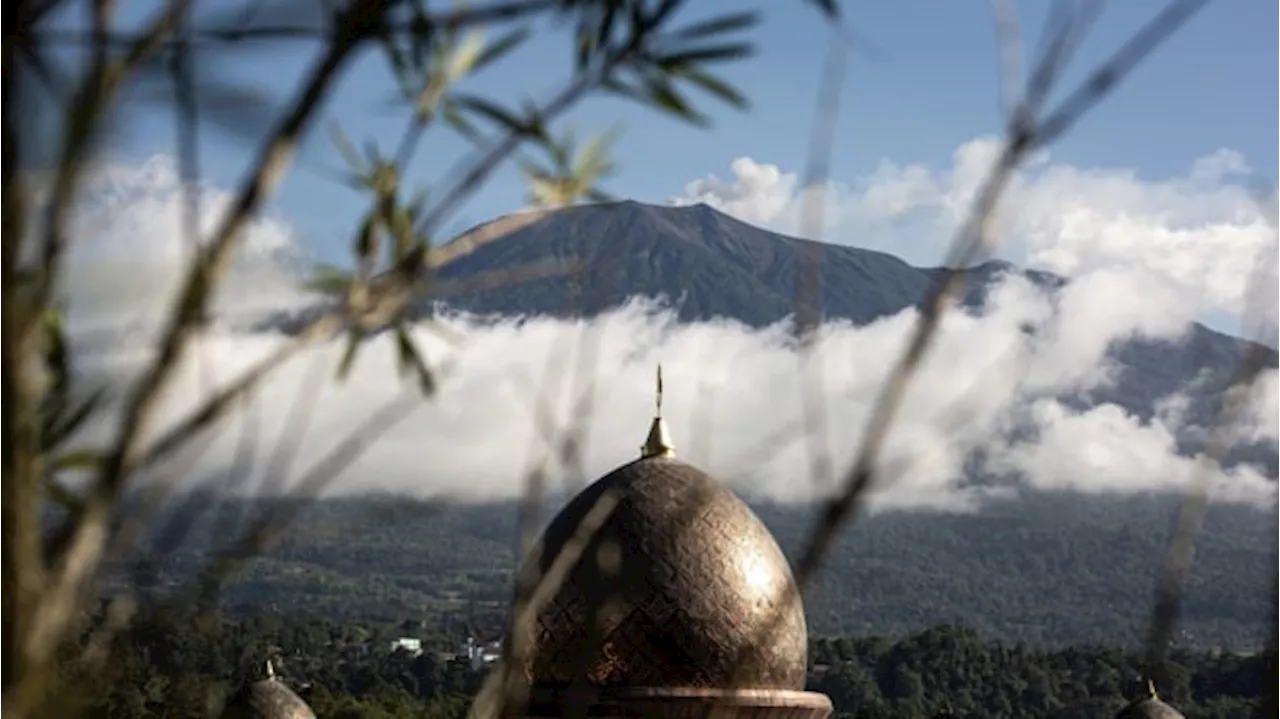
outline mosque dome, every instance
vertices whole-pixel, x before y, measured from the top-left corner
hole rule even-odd
[[[273,664],[269,660],[265,666],[264,677],[246,684],[227,702],[222,714],[222,719],[316,719],[316,715],[306,702],[281,681],[274,671]]]
[[[546,575],[557,555],[590,537],[553,595],[524,627],[528,647],[521,669],[533,686],[585,685],[609,688],[661,687],[796,692],[804,689],[807,666],[807,634],[803,607],[790,566],[768,529],[742,500],[700,469],[676,459],[661,414],[661,375],[659,370],[659,409],[639,459],[617,468],[582,491],[553,520],[520,569],[521,582],[534,582]]]
[[[1185,719],[1183,714],[1159,698],[1152,682],[1147,681],[1147,695],[1129,704],[1116,714],[1115,719]]]

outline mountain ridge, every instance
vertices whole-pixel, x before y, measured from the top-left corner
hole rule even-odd
[[[411,308],[411,315],[428,316],[445,310],[483,316],[594,317],[641,296],[665,301],[679,323],[731,319],[756,329],[793,319],[803,251],[820,252],[821,314],[826,321],[840,320],[861,326],[921,305],[945,275],[942,267],[916,267],[886,252],[791,237],[753,226],[705,205],[661,206],[627,200],[504,216],[473,227],[441,247],[436,279],[441,285],[482,287],[452,294],[446,299],[425,299]],[[1193,322],[1177,341],[1133,336],[1114,342],[1107,353],[1118,369],[1113,383],[1062,399],[1078,409],[1110,402],[1146,422],[1154,417],[1157,400],[1181,393],[1189,398],[1187,420],[1192,427],[1209,427],[1244,355],[1257,344]],[[975,265],[961,305],[970,310],[982,307],[992,286],[1008,273],[1016,273],[1052,294],[1072,280],[996,259]],[[467,282],[492,272],[548,263],[580,262],[584,269],[576,275],[556,274],[498,286]],[[1228,464],[1246,461],[1261,466],[1273,478],[1280,469],[1273,441],[1234,448]],[[309,319],[279,312],[266,325],[287,332]],[[1188,431],[1177,437],[1184,452],[1191,453],[1203,446],[1203,437]],[[1276,350],[1261,345],[1266,367],[1280,366]]]
[[[888,253],[791,237],[750,225],[707,206],[661,207],[628,200],[609,204],[580,206],[543,214],[513,232],[493,238],[441,268],[441,280],[461,280],[495,268],[517,266],[553,257],[586,259],[588,269],[577,285],[577,302],[564,301],[575,289],[565,277],[554,277],[449,299],[443,307],[485,315],[596,316],[636,296],[666,298],[681,323],[729,318],[752,327],[769,326],[793,316],[801,250],[816,248],[821,252],[823,318],[863,325],[921,304],[943,278],[943,267],[915,267]],[[1191,394],[1190,421],[1207,427],[1216,413],[1219,396],[1229,384],[1240,361],[1253,343],[1194,322],[1178,342],[1134,337],[1117,342],[1108,354],[1119,366],[1116,382],[1077,400],[1083,404],[1114,402],[1145,421],[1151,419],[1157,399],[1181,392]],[[981,307],[991,286],[1007,273],[1015,272],[1051,292],[1068,284],[1068,278],[994,259],[975,266],[963,303],[967,309]],[[1256,447],[1244,453],[1276,475],[1275,451]],[[1277,367],[1277,351],[1263,346],[1267,366]]]

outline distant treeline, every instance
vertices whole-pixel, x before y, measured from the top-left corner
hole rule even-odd
[[[275,616],[200,621],[188,614],[151,611],[111,642],[108,662],[86,667],[88,633],[81,643],[62,648],[65,714],[127,719],[204,716],[270,657],[281,675],[325,719],[463,717],[484,675],[449,655],[465,639],[411,623],[379,627]],[[1120,648],[1092,647],[1043,650],[982,640],[975,631],[953,626],[941,626],[904,638],[837,638],[812,641],[809,689],[829,694],[840,717],[921,717],[947,710],[960,717],[1047,717],[1093,719],[1112,716],[1137,691],[1139,672],[1136,654]],[[1257,655],[1182,651],[1173,654],[1158,676],[1161,695],[1191,717],[1275,717],[1276,671],[1274,652]],[[418,655],[391,650],[391,640],[404,636],[421,638],[425,651]],[[1270,692],[1270,704],[1263,707],[1264,693]]]
[[[806,612],[814,634],[904,636],[944,622],[972,627],[988,638],[1050,647],[1089,642],[1132,644],[1143,639],[1154,581],[1177,498],[1165,496],[1133,497],[1030,493],[974,513],[888,512],[865,517],[845,531],[806,596]],[[308,505],[280,541],[233,578],[224,595],[227,610],[250,615],[265,608],[349,622],[395,622],[410,615],[441,624],[459,616],[504,615],[511,594],[516,503],[445,504],[400,497],[363,497],[321,501]],[[1258,649],[1271,634],[1277,545],[1275,510],[1232,505],[1214,505],[1198,540],[1177,643],[1202,648]],[[145,584],[161,591],[189,580],[208,559],[209,545],[236,535],[238,526],[259,508],[237,501],[211,512],[215,497],[197,497],[159,522],[149,544],[156,563],[127,585]],[[756,510],[788,553],[802,546],[814,519],[813,506],[755,503]]]

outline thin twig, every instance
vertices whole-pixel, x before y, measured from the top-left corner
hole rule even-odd
[[[951,245],[942,278],[924,304],[910,337],[886,380],[866,422],[857,455],[843,479],[841,492],[826,502],[795,564],[795,583],[787,588],[776,606],[784,607],[799,599],[799,593],[812,580],[844,524],[857,513],[881,471],[879,458],[909,385],[933,341],[946,310],[963,289],[971,263],[996,243],[991,227],[998,203],[1020,162],[1035,148],[1043,146],[1035,111],[1079,41],[1078,34],[1087,23],[1076,17],[1068,17],[1055,24],[1059,28],[1029,82],[1029,88],[1008,127],[1006,142],[991,171],[975,197],[968,219],[959,229]],[[1166,11],[1140,32],[1142,53],[1121,50],[1090,77],[1125,74],[1161,40],[1167,38],[1190,15]],[[1071,94],[1063,106],[1089,108],[1116,84],[1089,81],[1081,91]],[[761,630],[760,642],[770,642],[783,614],[780,610]],[[1082,113],[1065,114],[1060,110],[1047,114],[1051,118],[1067,117],[1071,125]],[[1174,0],[1173,6],[1186,4],[1180,0]],[[1058,135],[1067,128],[1053,128]],[[1088,103],[1076,98],[1089,97]]]
[[[803,242],[798,243],[797,296],[796,316],[800,347],[800,404],[805,426],[811,481],[819,487],[828,484],[835,470],[828,434],[822,356],[818,349],[824,305],[822,256],[824,247],[821,242],[825,220],[825,201],[829,183],[831,154],[834,148],[836,125],[848,62],[849,43],[839,26],[833,26],[829,42],[828,57],[822,73],[808,158],[802,210]]]

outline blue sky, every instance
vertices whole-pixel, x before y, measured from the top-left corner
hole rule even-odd
[[[1274,179],[1277,154],[1277,4],[1220,0],[1212,3],[1053,149],[1055,161],[1083,167],[1127,167],[1143,178],[1160,178],[1186,170],[1192,161],[1225,146],[1240,151],[1254,168]],[[832,176],[846,182],[872,171],[883,160],[943,167],[963,142],[999,131],[995,38],[988,2],[904,3],[845,2],[848,20],[875,48],[852,54],[838,124]],[[827,46],[827,30],[818,13],[802,2],[751,2],[764,11],[765,22],[756,31],[760,53],[723,73],[750,96],[753,108],[745,114],[701,100],[715,122],[711,130],[694,128],[611,99],[590,100],[568,119],[581,132],[600,131],[619,123],[625,131],[615,153],[622,172],[607,187],[616,195],[660,203],[680,193],[688,182],[712,174],[726,175],[731,161],[744,155],[793,173],[802,171],[817,92],[817,77]],[[359,195],[334,183],[322,170],[340,165],[321,123],[270,210],[293,223],[305,245],[327,257],[341,256],[362,204]],[[381,138],[390,146],[403,124],[403,113],[385,106],[391,88],[384,60],[373,50],[348,72],[327,105],[325,122],[336,119],[354,139]],[[555,32],[545,30],[516,54],[477,78],[473,87],[501,98],[544,97],[568,74],[568,49]],[[316,51],[314,43],[298,43],[287,50],[261,51],[219,65],[221,76],[249,83],[274,99],[285,98]],[[1110,2],[1067,76],[1069,85],[1163,6],[1159,1]],[[205,175],[218,186],[232,186],[251,157],[253,143],[213,128],[205,133],[201,155]],[[508,168],[461,210],[447,227],[452,232],[517,208],[524,202],[519,176]],[[172,119],[157,112],[131,118],[118,153],[130,161],[173,149]],[[413,182],[430,187],[453,166],[462,145],[439,133],[425,144],[412,171]],[[1047,2],[1018,3],[1028,49],[1039,30]],[[685,11],[690,18],[742,6],[729,0],[697,0]],[[152,3],[134,2],[128,7],[133,18]],[[856,237],[832,237],[858,245]]]

